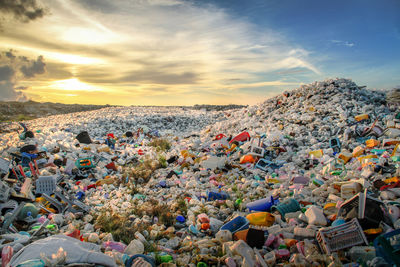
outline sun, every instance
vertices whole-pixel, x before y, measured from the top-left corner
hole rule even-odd
[[[51,87],[58,90],[75,91],[101,91],[101,89],[99,88],[83,82],[76,78],[72,78],[70,79],[60,80],[52,82],[53,83],[49,86]]]

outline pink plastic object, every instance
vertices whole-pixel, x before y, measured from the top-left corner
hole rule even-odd
[[[234,259],[229,257],[225,259],[225,264],[229,267],[236,267],[236,264],[234,260],[232,260]]]
[[[280,249],[276,251],[276,256],[279,258],[289,257],[290,255],[290,254],[289,250],[285,249]]]
[[[107,241],[103,243],[103,247],[107,250],[113,250],[117,251],[121,253],[123,253],[125,249],[127,246],[125,244],[118,242],[111,241]]]
[[[265,246],[268,247],[274,242],[275,238],[275,236],[271,234],[270,233],[265,243]]]
[[[304,241],[302,241],[297,243],[296,244],[297,249],[304,257],[305,255]]]
[[[7,266],[7,265],[10,261],[13,255],[13,248],[10,246],[6,246],[2,248],[1,258],[2,266]]]
[[[200,214],[197,216],[199,221],[202,223],[209,223],[210,221],[210,220],[207,214],[203,213],[201,214]]]

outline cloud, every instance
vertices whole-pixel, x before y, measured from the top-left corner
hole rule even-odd
[[[26,23],[33,20],[43,17],[47,13],[46,9],[39,4],[36,0],[0,0],[0,13],[13,15],[15,19]]]
[[[76,78],[80,81],[97,87],[112,88],[116,94],[122,94],[128,88],[145,94],[147,89],[150,95],[157,91],[148,88],[166,88],[171,98],[185,90],[212,90],[220,92],[222,88],[240,88],[243,84],[265,86],[270,90],[274,90],[267,82],[277,82],[276,73],[295,70],[291,75],[302,72],[309,76],[321,74],[311,52],[287,41],[284,36],[267,27],[260,28],[246,20],[230,15],[227,10],[211,4],[201,4],[191,0],[124,0],[118,1],[96,0],[69,0],[57,1],[43,0],[52,11],[52,16],[46,16],[38,22],[11,29],[0,37],[0,49],[5,44],[27,54],[43,55],[46,59],[47,74],[40,76],[41,84],[35,79],[38,85],[24,84],[36,89],[43,85],[43,89],[57,79],[63,80]],[[35,65],[31,60],[23,66],[19,66],[18,73],[26,78],[39,72],[41,64],[38,58]],[[49,36],[41,39],[37,36]]]
[[[158,72],[154,70],[148,71],[141,71],[133,72],[126,76],[120,79],[120,81],[127,82],[141,82],[153,84],[162,84],[166,85],[183,84],[193,84],[197,82],[198,78],[198,74],[191,72],[186,72],[177,74],[165,72]]]
[[[0,82],[5,81],[9,81],[14,75],[14,69],[9,66],[5,65],[1,66],[0,67]]]
[[[46,64],[44,62],[43,56],[39,56],[36,61],[32,61],[27,65],[25,65],[21,66],[20,70],[23,74],[25,78],[31,78],[38,74],[42,74],[45,72],[45,68]]]
[[[11,100],[24,101],[28,100],[28,97],[22,92],[29,88],[26,86],[19,85],[17,84],[25,78],[32,78],[39,74],[43,74],[45,71],[45,66],[44,59],[41,55],[35,60],[31,60],[25,56],[16,56],[13,50],[6,51],[0,52],[0,100],[11,101]]]
[[[331,40],[331,42],[335,44],[344,46],[351,47],[355,46],[355,44],[351,42],[338,40]]]

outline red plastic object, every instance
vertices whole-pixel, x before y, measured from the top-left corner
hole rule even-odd
[[[1,258],[2,266],[7,266],[7,265],[10,261],[13,255],[13,247],[9,246],[4,246],[1,253]]]
[[[105,166],[107,169],[111,169],[112,170],[117,171],[117,169],[115,165],[115,163],[113,160],[112,162],[108,164]]]
[[[113,133],[111,133],[107,134],[108,139],[109,138],[111,138],[115,139],[115,137]]]
[[[96,184],[92,184],[88,186],[87,185],[87,189],[96,188]]]
[[[248,132],[244,132],[234,137],[229,143],[230,144],[235,141],[242,142],[250,139],[250,136]]]
[[[215,138],[215,140],[220,140],[225,137],[227,137],[223,134],[218,134]]]
[[[201,229],[204,230],[208,230],[210,228],[210,224],[208,223],[202,223],[201,225]]]
[[[82,242],[83,240],[83,239],[81,235],[79,230],[77,229],[75,229],[75,230],[68,234],[65,235],[81,240]]]
[[[144,155],[144,153],[142,149],[139,149],[138,152],[139,155]]]
[[[400,187],[400,181],[389,185],[382,186],[380,189],[380,191],[382,191],[388,188],[393,188]]]

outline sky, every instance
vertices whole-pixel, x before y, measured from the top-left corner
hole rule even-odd
[[[371,89],[390,89],[400,85],[400,0],[340,0],[332,1],[310,0],[99,0],[0,0],[0,100],[6,101],[10,100],[88,104],[135,105],[256,104],[273,96],[311,82],[337,77],[350,78],[359,85],[365,85]]]

